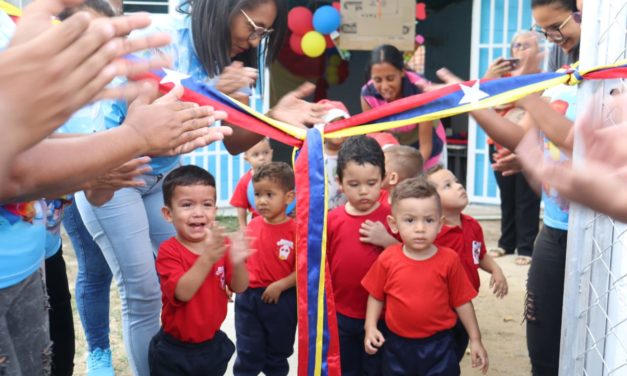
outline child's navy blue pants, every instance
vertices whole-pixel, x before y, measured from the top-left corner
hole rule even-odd
[[[366,353],[364,344],[365,334],[364,325],[366,320],[352,318],[338,313],[337,315],[340,351],[340,356],[342,376],[360,376],[364,375],[373,376],[381,375],[381,349],[374,355],[370,355]],[[387,330],[386,330],[383,321],[379,321],[379,329],[385,337]]]
[[[460,375],[460,370],[459,363],[456,352],[456,347],[452,330],[448,330],[437,333],[430,337],[422,339],[415,339],[405,338],[397,335],[388,330],[383,348],[382,360],[383,376],[456,376]]]
[[[224,332],[218,330],[211,340],[200,343],[189,343],[183,342],[161,330],[151,339],[149,350],[149,363],[151,376],[221,376],[225,374],[229,361],[235,350],[234,345]]]
[[[237,355],[233,371],[235,376],[257,375],[262,372],[268,376],[279,376],[288,375],[289,371],[288,359],[293,353],[297,321],[296,304],[296,289],[292,288],[285,291],[281,294],[277,304],[267,304],[260,300],[265,288],[250,288],[235,297],[235,322]]]

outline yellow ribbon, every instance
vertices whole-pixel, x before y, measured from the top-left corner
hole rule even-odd
[[[21,14],[21,10],[17,7],[3,0],[0,0],[0,10],[4,11],[6,13],[10,16],[20,16]]]

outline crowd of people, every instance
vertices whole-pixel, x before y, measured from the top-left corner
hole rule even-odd
[[[0,151],[0,375],[73,374],[75,333],[60,227],[65,226],[78,260],[75,300],[88,347],[87,369],[90,376],[114,375],[109,337],[109,290],[113,279],[120,294],[125,349],[133,375],[223,375],[235,353],[234,375],[287,375],[296,333],[296,236],[294,172],[289,164],[274,161],[269,139],[229,123],[226,113],[181,100],[181,86],[159,97],[153,84],[124,79],[165,65],[247,103],[262,51],[268,63],[276,57],[288,25],[286,0],[190,0],[179,7],[185,17],[151,20],[147,14],[120,15],[121,7],[104,0],[36,0],[26,7],[18,22],[0,11],[0,103],[4,141]],[[487,251],[480,222],[463,213],[469,202],[464,188],[444,164],[446,137],[440,121],[407,125],[383,134],[325,139],[324,150],[328,197],[327,252],[337,316],[342,375],[456,375],[468,348],[472,365],[487,373],[489,363],[472,302],[480,287],[478,269],[491,274],[489,287],[498,299],[508,294],[508,282],[494,258],[517,251],[519,264],[530,264],[525,311],[529,357],[534,375],[558,374],[569,199],[623,220],[627,219],[627,201],[615,194],[627,184],[623,176],[625,125],[604,128],[603,120],[592,110],[577,118],[577,86],[563,85],[500,107],[470,113],[494,142],[492,159],[501,191],[502,231],[497,248]],[[550,43],[549,71],[578,61],[583,1],[563,0],[532,0],[534,31],[518,33],[512,40],[509,59],[499,58],[489,66],[485,79],[539,73],[543,56],[538,37],[544,35]],[[439,87],[404,66],[402,53],[389,44],[373,49],[360,96],[364,111]],[[242,153],[252,169],[241,177],[230,203],[238,209],[239,231],[229,234],[217,223],[216,179],[201,167],[181,165],[180,155],[215,142],[223,142],[230,154]],[[308,83],[287,94],[267,113],[271,117],[303,128],[351,117],[343,103],[325,100],[314,104],[303,99],[314,90]],[[576,132],[583,134],[586,159],[580,167],[569,166]],[[221,329],[231,300],[235,309],[235,345]],[[625,97],[616,91],[610,102],[614,123],[622,123]],[[462,80],[444,68],[437,75],[446,84],[458,84]],[[540,192],[544,210],[542,229],[538,229],[540,200],[535,192]],[[140,60],[119,59],[126,54],[141,56]]]

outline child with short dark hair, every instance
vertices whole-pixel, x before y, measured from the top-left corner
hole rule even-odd
[[[429,182],[435,186],[440,197],[444,220],[443,225],[434,243],[439,246],[447,247],[456,251],[461,261],[467,276],[474,288],[478,291],[480,286],[479,268],[491,274],[490,287],[498,298],[504,297],[508,291],[508,284],[503,272],[499,266],[490,255],[486,253],[485,243],[482,228],[478,221],[471,217],[462,213],[468,204],[468,200],[465,189],[451,171],[440,166],[435,166],[427,171]],[[454,329],[457,346],[458,359],[462,360],[468,343],[468,335],[459,321]]]
[[[252,219],[247,228],[247,234],[253,239],[251,246],[255,251],[246,262],[250,277],[249,288],[243,293],[237,295],[235,301],[235,319],[237,355],[233,371],[235,375],[257,375],[261,373],[268,375],[287,375],[289,371],[288,359],[293,352],[297,320],[295,257],[296,222],[286,214],[286,208],[294,199],[295,178],[291,167],[283,162],[272,162],[256,169],[252,179],[256,206],[259,216]]]
[[[237,215],[239,227],[242,231],[246,228],[247,222],[247,215],[249,210],[253,218],[259,215],[255,208],[254,203],[252,184],[251,179],[256,169],[271,162],[273,157],[273,150],[271,147],[269,139],[266,137],[253,146],[244,153],[244,160],[250,164],[251,169],[242,175],[235,188],[232,196],[230,200],[230,205],[237,208]]]
[[[483,346],[472,302],[477,293],[467,279],[457,253],[447,247],[437,247],[433,243],[442,224],[442,211],[437,190],[423,178],[411,178],[398,184],[392,194],[392,215],[388,216],[389,224],[393,231],[401,236],[402,242],[387,248],[376,261],[363,279],[362,284],[369,294],[365,327],[366,334],[364,343],[365,351],[372,355],[382,350],[382,363],[383,373],[389,375],[428,375],[437,370],[441,375],[460,375],[460,369],[452,330],[459,316],[471,338],[470,345],[473,367],[481,367],[483,372],[487,372],[488,366],[487,354]],[[385,335],[376,326],[385,305],[385,320],[388,330]]]
[[[200,167],[190,165],[176,168],[165,177],[163,184],[164,206],[162,210],[164,217],[176,228],[176,236],[162,243],[156,261],[156,266],[161,285],[163,306],[161,316],[162,328],[151,340],[149,351],[150,374],[154,376],[197,375],[202,374],[221,375],[225,373],[229,361],[235,349],[233,344],[220,328],[227,314],[227,300],[226,287],[237,293],[243,292],[248,286],[248,273],[244,262],[250,251],[242,235],[225,238],[223,229],[215,224],[217,207],[215,181],[212,175]]]
[[[385,222],[385,218],[390,214],[390,206],[379,201],[381,186],[385,173],[384,157],[381,148],[374,139],[364,136],[357,136],[346,139],[339,152],[337,173],[341,188],[347,199],[347,203],[329,212],[327,226],[327,252],[337,313],[342,375],[379,374],[380,366],[379,357],[366,354],[363,347],[364,331],[364,320],[366,316],[367,292],[361,285],[361,280],[384,248],[363,242],[357,235],[362,224],[368,220]]]

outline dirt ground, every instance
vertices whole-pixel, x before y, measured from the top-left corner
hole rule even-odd
[[[509,294],[502,300],[497,299],[488,291],[489,275],[481,272],[481,291],[474,303],[485,346],[489,354],[490,366],[489,375],[508,375],[513,376],[530,374],[530,367],[527,355],[525,336],[525,327],[522,322],[526,280],[528,267],[515,265],[513,256],[506,256],[496,260],[503,269],[509,284]],[[131,375],[122,338],[120,303],[114,283],[111,292],[110,338],[116,375]],[[85,363],[87,348],[79,317],[74,304],[74,320],[77,336],[75,363],[75,375],[86,375]],[[77,263],[69,240],[64,236],[64,250],[72,295],[74,291],[74,282],[76,277]],[[499,220],[481,221],[484,230],[486,243],[488,248],[495,246],[499,235]],[[223,325],[223,330],[234,340],[233,310],[231,305],[227,319]],[[473,369],[467,356],[462,363],[462,375],[481,375],[479,371]],[[289,375],[296,375],[296,354],[290,358],[291,371]],[[231,365],[226,375],[231,375]]]

